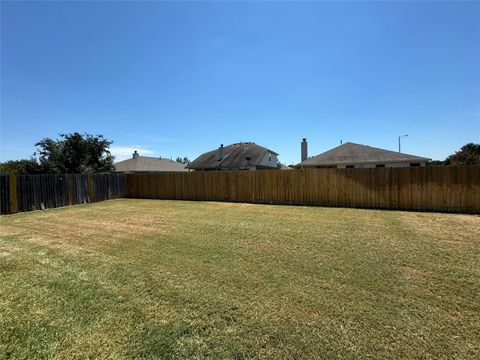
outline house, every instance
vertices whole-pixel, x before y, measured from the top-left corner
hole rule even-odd
[[[277,169],[278,158],[277,160],[278,153],[258,145],[253,142],[239,142],[224,147],[222,143],[219,148],[205,153],[201,155],[189,164],[188,163],[187,168],[199,171],[218,170],[254,170]]]
[[[185,168],[185,164],[184,164],[168,159],[153,157],[140,156],[138,152],[134,151],[132,158],[122,161],[118,162],[114,164],[115,171],[120,172],[156,172],[179,171],[189,171]]]
[[[301,144],[301,157],[302,161],[297,165],[303,168],[361,168],[384,167],[406,167],[425,166],[431,159],[423,157],[392,151],[349,142],[343,144],[316,156],[308,158],[307,147],[307,142],[304,138]]]

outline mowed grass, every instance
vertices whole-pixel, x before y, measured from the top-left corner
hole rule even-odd
[[[371,356],[379,358],[480,358],[480,217],[448,214],[243,204],[121,199],[92,204],[0,217],[0,358],[7,358],[261,358],[355,358]]]

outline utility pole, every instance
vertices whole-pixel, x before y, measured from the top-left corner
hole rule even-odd
[[[401,138],[406,137],[409,135],[407,134],[403,135],[402,135],[398,137],[398,151],[400,154],[401,150]]]

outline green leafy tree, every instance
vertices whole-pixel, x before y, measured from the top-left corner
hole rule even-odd
[[[459,165],[469,165],[480,164],[480,144],[469,143],[464,145],[460,150],[449,156],[446,160],[446,164]]]
[[[190,162],[191,161],[187,158],[189,157],[182,157],[184,158],[178,157],[176,158],[176,162],[178,162],[184,164],[189,164]]]
[[[81,173],[81,174],[110,172],[114,169],[113,164],[114,157],[110,154],[109,147],[113,142],[106,139],[101,135],[81,134],[76,132],[67,134],[60,134],[60,139],[45,138],[34,145],[38,147],[39,163],[42,173]]]
[[[1,163],[0,164],[0,174],[8,175],[31,174],[41,173],[41,169],[39,164],[33,158],[31,159],[13,160]]]
[[[442,166],[447,165],[447,160],[432,160],[431,162],[426,165],[433,166]]]

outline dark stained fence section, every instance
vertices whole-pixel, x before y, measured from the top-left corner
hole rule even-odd
[[[64,206],[68,205],[67,194],[67,181],[65,175],[17,175],[17,195],[18,211],[20,212],[44,209]]]
[[[53,174],[31,175],[20,175],[14,176],[2,175],[0,179],[1,191],[1,214],[45,209],[77,204],[82,204],[123,197],[125,192],[125,174],[113,174],[77,175],[76,174],[60,175]]]
[[[93,177],[93,201],[101,201],[109,199],[124,197],[125,193],[125,176],[121,174],[116,174],[112,175],[97,175]]]
[[[465,166],[394,168],[342,169],[320,169],[256,171],[210,172],[172,172],[136,174],[127,174],[127,197],[144,198],[243,202],[277,204],[316,205],[328,206],[457,212],[470,213],[480,213],[480,166]]]
[[[83,175],[70,175],[72,180],[70,180],[72,184],[71,187],[71,191],[70,196],[72,205],[77,204],[85,204],[89,202],[88,195],[87,176]]]
[[[10,200],[9,183],[9,176],[7,175],[0,175],[0,214],[6,214],[10,213],[9,198]]]

